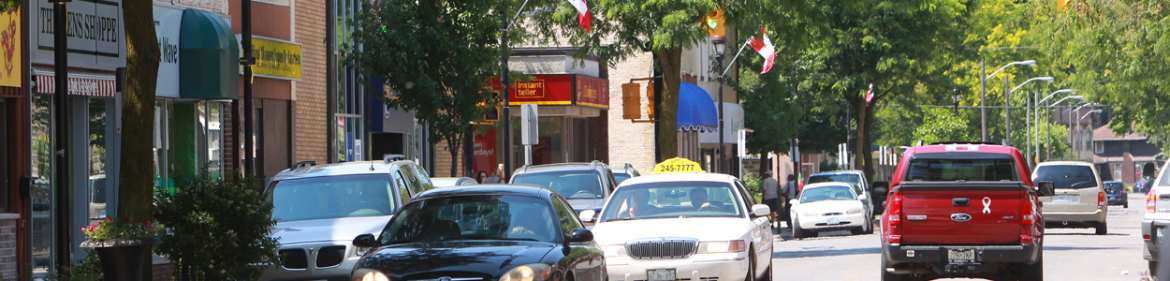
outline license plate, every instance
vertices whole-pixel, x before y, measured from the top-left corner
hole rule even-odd
[[[830,225],[835,225],[840,224],[840,219],[838,218],[830,218],[827,220],[827,224]]]
[[[948,261],[953,263],[958,262],[973,262],[975,257],[975,249],[960,250],[956,250],[952,249],[948,251]]]
[[[672,281],[676,280],[676,269],[652,269],[647,271],[647,277],[648,281]]]
[[[1053,197],[1053,202],[1079,202],[1079,195],[1058,195]]]

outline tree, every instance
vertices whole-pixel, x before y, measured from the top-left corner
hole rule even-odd
[[[124,140],[147,140],[153,138],[153,127],[157,73],[161,55],[153,22],[153,4],[149,1],[124,1],[123,6],[127,52],[126,86],[123,95],[122,136]],[[153,154],[152,147],[148,145],[123,145],[120,153],[121,157],[117,215],[150,220],[153,216],[153,174],[145,171],[153,171]],[[151,273],[150,266],[143,266],[145,276],[149,278]],[[149,257],[142,263],[150,265]]]
[[[358,70],[366,82],[374,82],[368,89],[391,107],[415,111],[417,120],[431,125],[432,143],[445,140],[452,159],[456,159],[471,122],[482,120],[484,112],[479,103],[496,103],[487,99],[485,88],[498,71],[500,50],[498,38],[501,25],[498,1],[433,1],[389,0],[369,3],[369,8],[357,13],[349,23],[353,28],[354,46],[344,46],[346,62]],[[451,174],[456,175],[457,165],[452,164]],[[383,84],[389,89],[394,89],[389,93],[383,92]]]

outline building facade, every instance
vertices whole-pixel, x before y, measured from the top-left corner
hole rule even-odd
[[[1143,166],[1152,165],[1158,170],[1165,159],[1160,146],[1150,143],[1147,136],[1133,132],[1116,136],[1108,124],[1094,129],[1092,137],[1092,161],[1097,167],[1103,181],[1115,180],[1122,181],[1125,185],[1130,186],[1144,178],[1157,176],[1152,174],[1143,174]]]
[[[5,56],[1,59],[4,67],[0,69],[0,278],[9,279],[17,279],[22,267],[18,265],[28,263],[28,222],[29,217],[27,196],[20,192],[27,179],[29,164],[28,144],[30,140],[27,129],[29,124],[28,114],[27,75],[27,34],[25,18],[27,7],[16,11],[0,13],[0,25],[3,29],[5,43],[0,45],[0,49]]]

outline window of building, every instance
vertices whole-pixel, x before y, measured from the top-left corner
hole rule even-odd
[[[335,146],[336,150],[331,157],[339,161],[355,161],[367,159],[364,155],[363,144],[365,130],[363,114],[366,100],[363,87],[358,83],[358,74],[355,68],[347,66],[342,60],[338,59],[332,62],[337,70],[336,107],[332,109],[336,117],[335,124],[331,124],[336,132]],[[334,58],[341,58],[343,46],[353,46],[357,50],[361,50],[362,46],[355,46],[352,35],[354,29],[348,23],[361,8],[359,0],[345,0],[336,2],[335,14],[336,26],[335,41],[337,45]]]
[[[1104,148],[1104,142],[1100,141],[1096,141],[1098,142],[1093,142],[1094,152],[1094,153],[1099,154],[1103,154],[1105,149]]]
[[[1121,180],[1122,178],[1122,164],[1120,163],[1113,163],[1113,180]]]

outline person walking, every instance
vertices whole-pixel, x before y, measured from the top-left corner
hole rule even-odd
[[[504,166],[501,162],[501,164],[499,164],[497,168],[490,177],[484,179],[482,183],[504,183],[502,179],[504,170]]]
[[[787,202],[792,199],[798,199],[800,188],[797,186],[796,177],[793,173],[787,176],[787,182],[781,193],[781,203],[783,203],[782,213],[778,215],[784,220],[786,225],[790,228],[792,227],[792,219],[790,213],[791,205]]]
[[[763,175],[762,187],[763,191],[763,200],[765,204],[769,206],[770,213],[772,214],[770,218],[770,223],[775,223],[778,219],[777,214],[779,213],[780,203],[779,199],[780,187],[778,181],[773,176],[773,171],[765,171]]]

